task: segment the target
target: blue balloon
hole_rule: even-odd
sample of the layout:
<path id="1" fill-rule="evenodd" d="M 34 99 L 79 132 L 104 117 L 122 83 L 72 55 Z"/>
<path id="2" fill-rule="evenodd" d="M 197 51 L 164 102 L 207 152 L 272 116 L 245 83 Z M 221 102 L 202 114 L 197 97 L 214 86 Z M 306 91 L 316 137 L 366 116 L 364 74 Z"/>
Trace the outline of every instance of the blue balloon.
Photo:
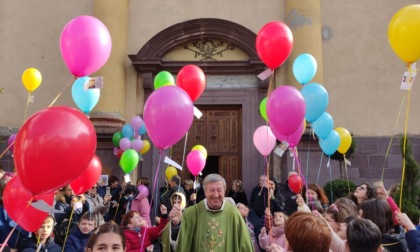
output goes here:
<path id="1" fill-rule="evenodd" d="M 305 85 L 304 85 L 300 92 L 304 98 L 306 107 L 305 118 L 308 122 L 312 123 L 316 120 L 325 112 L 329 102 L 329 96 L 327 91 L 321 84 L 317 83 L 310 83 Z"/>
<path id="2" fill-rule="evenodd" d="M 328 136 L 328 137 L 319 141 L 319 144 L 322 150 L 325 154 L 329 156 L 335 153 L 338 148 L 340 145 L 340 135 L 334 130 L 332 130 Z"/>
<path id="3" fill-rule="evenodd" d="M 316 60 L 311 54 L 305 53 L 304 54 L 300 54 L 295 60 L 293 64 L 293 73 L 297 81 L 302 84 L 305 84 L 311 81 L 315 75 L 317 70 L 317 64 Z"/>
<path id="4" fill-rule="evenodd" d="M 138 131 L 139 134 L 142 135 L 146 134 L 147 130 L 146 132 L 146 127 L 144 121 L 143 122 L 143 123 L 139 130 Z"/>
<path id="5" fill-rule="evenodd" d="M 95 107 L 99 100 L 100 96 L 100 89 L 95 88 L 91 89 L 85 88 L 85 83 L 92 78 L 88 77 L 80 77 L 73 83 L 72 90 L 72 97 L 75 103 L 79 108 L 80 110 L 86 114 L 87 114 Z"/>
<path id="6" fill-rule="evenodd" d="M 123 136 L 124 137 L 130 139 L 134 136 L 134 131 L 131 125 L 129 124 L 125 124 L 122 129 L 121 132 Z"/>
<path id="7" fill-rule="evenodd" d="M 313 128 L 316 135 L 321 139 L 326 139 L 330 134 L 333 129 L 334 125 L 334 122 L 332 117 L 328 112 L 324 112 L 317 120 L 312 123 L 311 124 L 312 128 Z"/>

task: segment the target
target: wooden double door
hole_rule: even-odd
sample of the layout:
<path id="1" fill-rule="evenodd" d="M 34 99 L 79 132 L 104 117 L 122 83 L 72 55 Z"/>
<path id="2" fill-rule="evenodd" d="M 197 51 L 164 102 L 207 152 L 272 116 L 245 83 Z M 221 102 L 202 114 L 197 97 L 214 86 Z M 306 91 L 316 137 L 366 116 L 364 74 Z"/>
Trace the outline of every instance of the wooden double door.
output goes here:
<path id="1" fill-rule="evenodd" d="M 213 173 L 218 173 L 226 179 L 227 187 L 227 192 L 229 192 L 233 180 L 242 178 L 241 162 L 242 158 L 242 150 L 241 141 L 242 137 L 241 106 L 196 106 L 204 114 L 200 119 L 194 118 L 193 124 L 188 133 L 187 137 L 178 142 L 172 149 L 172 159 L 181 164 L 184 156 L 184 160 L 193 147 L 198 144 L 202 145 L 206 148 L 208 155 L 205 168 L 202 170 L 203 178 L 208 174 Z M 193 178 L 189 171 L 185 162 L 181 174 L 182 179 Z M 186 147 L 185 144 L 185 139 L 187 139 Z M 184 152 L 184 145 L 185 146 L 185 155 Z"/>

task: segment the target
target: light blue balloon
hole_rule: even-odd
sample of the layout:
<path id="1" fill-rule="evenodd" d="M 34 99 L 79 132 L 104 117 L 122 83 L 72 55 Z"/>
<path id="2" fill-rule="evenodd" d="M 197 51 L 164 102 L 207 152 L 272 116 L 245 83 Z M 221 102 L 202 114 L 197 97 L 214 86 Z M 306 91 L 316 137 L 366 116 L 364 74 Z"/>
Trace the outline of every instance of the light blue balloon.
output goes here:
<path id="1" fill-rule="evenodd" d="M 123 136 L 124 137 L 130 139 L 134 136 L 134 131 L 131 125 L 129 124 L 125 124 L 122 129 L 121 132 Z"/>
<path id="2" fill-rule="evenodd" d="M 333 129 L 334 125 L 334 122 L 332 117 L 328 112 L 324 112 L 317 120 L 312 123 L 311 124 L 312 128 L 313 128 L 316 135 L 321 139 L 326 139 L 330 134 Z"/>
<path id="3" fill-rule="evenodd" d="M 95 88 L 93 89 L 86 89 L 85 87 L 85 83 L 91 78 L 89 77 L 81 77 L 76 80 L 73 84 L 72 89 L 72 97 L 75 103 L 79 108 L 80 110 L 86 114 L 87 114 L 95 107 L 99 100 L 100 96 L 100 89 Z"/>
<path id="4" fill-rule="evenodd" d="M 319 144 L 322 150 L 325 154 L 329 156 L 335 153 L 340 145 L 340 135 L 334 130 L 332 130 L 328 136 L 328 137 L 319 141 Z"/>
<path id="5" fill-rule="evenodd" d="M 306 106 L 305 119 L 311 123 L 318 119 L 326 110 L 329 103 L 329 96 L 327 91 L 321 84 L 317 83 L 311 83 L 304 85 L 300 92 L 304 98 Z"/>
<path id="6" fill-rule="evenodd" d="M 303 53 L 298 56 L 295 60 L 293 64 L 293 73 L 297 81 L 302 84 L 305 84 L 311 81 L 315 75 L 317 70 L 317 64 L 316 60 L 312 55 L 307 53 Z"/>
<path id="7" fill-rule="evenodd" d="M 142 135 L 146 134 L 147 130 L 146 132 L 146 126 L 144 122 L 144 120 L 142 125 L 138 131 L 139 134 Z"/>

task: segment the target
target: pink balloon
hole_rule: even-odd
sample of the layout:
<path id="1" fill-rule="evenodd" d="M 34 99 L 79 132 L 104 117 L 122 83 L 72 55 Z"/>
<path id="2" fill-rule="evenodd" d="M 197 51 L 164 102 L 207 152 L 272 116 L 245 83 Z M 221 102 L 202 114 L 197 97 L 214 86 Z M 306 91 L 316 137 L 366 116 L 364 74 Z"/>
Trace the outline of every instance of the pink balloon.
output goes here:
<path id="1" fill-rule="evenodd" d="M 192 150 L 187 156 L 186 163 L 188 168 L 192 175 L 196 176 L 203 170 L 206 163 L 206 160 L 203 153 L 199 150 Z"/>
<path id="2" fill-rule="evenodd" d="M 193 104 L 190 98 L 186 92 L 177 86 L 163 86 L 152 93 L 147 100 L 144 107 L 144 122 L 146 126 L 148 134 L 154 145 L 160 149 L 166 149 L 173 145 L 183 138 L 189 129 L 193 121 Z"/>
<path id="3" fill-rule="evenodd" d="M 10 146 L 9 150 L 12 152 L 13 152 L 14 148 L 14 142 L 17 134 L 12 134 L 8 139 L 8 146 Z"/>
<path id="4" fill-rule="evenodd" d="M 294 133 L 288 136 L 282 134 L 273 129 L 272 130 L 273 133 L 276 138 L 280 141 L 287 141 L 289 144 L 289 148 L 293 148 L 297 146 L 302 136 L 305 125 L 304 121 L 303 120 L 301 124 L 298 128 Z"/>
<path id="5" fill-rule="evenodd" d="M 130 139 L 126 138 L 122 138 L 119 143 L 120 149 L 124 151 L 130 149 L 132 145 Z"/>
<path id="6" fill-rule="evenodd" d="M 147 197 L 149 195 L 149 191 L 147 187 L 143 185 L 140 185 L 138 186 L 139 194 L 145 197 Z"/>
<path id="7" fill-rule="evenodd" d="M 255 146 L 262 155 L 265 156 L 269 155 L 270 153 L 274 148 L 276 144 L 276 138 L 269 127 L 267 126 L 261 126 L 255 130 L 253 137 L 253 141 Z"/>
<path id="8" fill-rule="evenodd" d="M 304 98 L 301 94 L 296 88 L 292 86 L 288 86 L 284 85 L 277 88 L 270 94 L 267 103 L 267 113 L 269 124 L 272 130 L 278 132 L 283 135 L 289 136 L 295 132 L 301 124 L 304 118 L 306 109 Z"/>
<path id="9" fill-rule="evenodd" d="M 140 129 L 143 124 L 143 121 L 141 117 L 139 116 L 135 116 L 131 119 L 131 123 L 130 124 L 133 129 L 135 132 L 135 133 Z"/>
<path id="10" fill-rule="evenodd" d="M 144 144 L 142 140 L 140 139 L 136 139 L 131 142 L 131 147 L 132 149 L 137 151 L 138 152 L 143 148 Z"/>
<path id="11" fill-rule="evenodd" d="M 96 18 L 91 16 L 78 16 L 67 23 L 62 32 L 60 39 L 60 48 L 63 59 L 70 72 L 77 77 L 87 76 L 99 70 L 106 62 L 110 56 L 112 44 L 110 33 L 104 24 Z"/>

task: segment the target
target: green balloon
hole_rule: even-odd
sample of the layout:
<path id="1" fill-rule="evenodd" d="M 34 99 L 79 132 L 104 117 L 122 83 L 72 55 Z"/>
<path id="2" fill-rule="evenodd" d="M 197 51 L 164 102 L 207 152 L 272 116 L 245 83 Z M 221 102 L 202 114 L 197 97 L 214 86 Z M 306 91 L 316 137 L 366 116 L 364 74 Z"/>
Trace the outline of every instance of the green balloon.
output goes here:
<path id="1" fill-rule="evenodd" d="M 267 121 L 268 121 L 267 113 L 266 109 L 268 97 L 266 97 L 261 101 L 260 106 L 260 113 L 264 120 Z"/>
<path id="2" fill-rule="evenodd" d="M 138 163 L 140 158 L 139 154 L 134 150 L 133 149 L 129 149 L 125 151 L 124 152 L 121 157 L 119 164 L 125 174 L 129 174 L 130 172 L 134 170 Z"/>
<path id="3" fill-rule="evenodd" d="M 175 83 L 175 82 L 174 78 L 170 72 L 166 71 L 160 71 L 156 76 L 154 80 L 154 84 L 155 90 L 163 86 L 168 85 L 174 85 Z"/>
<path id="4" fill-rule="evenodd" d="M 119 143 L 120 141 L 123 137 L 122 133 L 120 132 L 115 132 L 112 137 L 112 141 L 115 147 L 119 147 Z"/>

